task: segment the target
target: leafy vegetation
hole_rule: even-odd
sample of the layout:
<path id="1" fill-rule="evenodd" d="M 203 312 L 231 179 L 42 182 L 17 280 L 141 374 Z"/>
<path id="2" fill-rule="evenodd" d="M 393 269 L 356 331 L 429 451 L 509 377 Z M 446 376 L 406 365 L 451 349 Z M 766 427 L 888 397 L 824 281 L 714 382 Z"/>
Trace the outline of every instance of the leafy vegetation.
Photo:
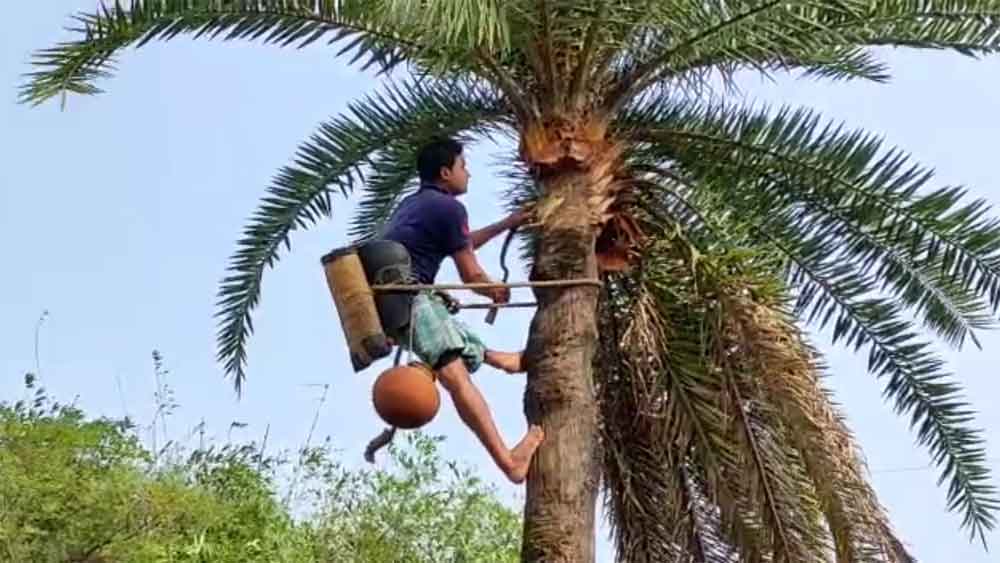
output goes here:
<path id="1" fill-rule="evenodd" d="M 328 445 L 304 449 L 294 456 L 267 455 L 258 443 L 209 445 L 186 452 L 179 446 L 152 452 L 140 440 L 137 426 L 127 420 L 91 419 L 75 406 L 54 402 L 29 374 L 26 380 L 27 399 L 0 405 L 0 559 L 14 563 L 280 563 L 368 563 L 493 562 L 516 561 L 520 546 L 519 516 L 496 498 L 494 491 L 454 463 L 442 461 L 436 449 L 440 439 L 410 432 L 404 445 L 390 446 L 388 470 L 350 469 L 337 460 Z M 299 472 L 296 491 L 289 491 L 286 476 L 291 468 Z"/>

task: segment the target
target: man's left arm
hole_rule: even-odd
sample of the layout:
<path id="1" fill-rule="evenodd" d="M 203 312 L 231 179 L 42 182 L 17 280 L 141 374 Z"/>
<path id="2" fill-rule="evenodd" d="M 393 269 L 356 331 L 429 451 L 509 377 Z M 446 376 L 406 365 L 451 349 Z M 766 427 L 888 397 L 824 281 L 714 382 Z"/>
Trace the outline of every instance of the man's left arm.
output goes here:
<path id="1" fill-rule="evenodd" d="M 469 239 L 473 249 L 477 249 L 499 235 L 506 231 L 519 226 L 524 223 L 528 216 L 526 212 L 522 211 L 518 211 L 497 222 L 477 230 L 469 233 Z"/>

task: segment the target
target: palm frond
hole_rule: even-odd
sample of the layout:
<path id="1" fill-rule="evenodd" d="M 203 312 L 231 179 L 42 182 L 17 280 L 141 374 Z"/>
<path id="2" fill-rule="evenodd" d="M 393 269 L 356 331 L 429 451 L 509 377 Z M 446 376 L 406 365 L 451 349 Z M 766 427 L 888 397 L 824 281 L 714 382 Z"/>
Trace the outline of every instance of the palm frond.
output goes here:
<path id="1" fill-rule="evenodd" d="M 858 45 L 882 45 L 911 48 L 934 49 L 947 49 L 969 56 L 974 56 L 998 52 L 1000 46 L 1000 4 L 994 0 L 877 0 L 864 3 L 864 10 L 858 19 L 852 21 L 836 20 L 828 22 L 831 28 L 841 30 Z"/>
<path id="2" fill-rule="evenodd" d="M 748 484 L 747 506 L 761 515 L 762 532 L 776 560 L 824 562 L 829 548 L 825 524 L 816 492 L 816 485 L 811 481 L 801 453 L 790 438 L 791 431 L 773 395 L 766 393 L 760 380 L 773 376 L 780 365 L 766 365 L 759 371 L 760 364 L 752 365 L 750 358 L 756 353 L 733 335 L 732 323 L 733 313 L 728 305 L 733 297 L 749 292 L 764 293 L 765 288 L 748 284 L 723 260 L 716 264 L 703 258 L 694 268 L 700 273 L 698 291 L 708 296 L 701 339 L 706 345 L 712 370 L 721 379 L 730 408 L 731 431 L 744 450 L 742 477 Z"/>
<path id="3" fill-rule="evenodd" d="M 835 554 L 839 563 L 908 563 L 912 560 L 892 533 L 881 507 L 864 478 L 860 453 L 819 381 L 815 354 L 791 323 L 783 304 L 784 288 L 774 277 L 775 266 L 769 254 L 717 248 L 697 251 L 671 226 L 655 236 L 637 273 L 609 277 L 608 294 L 600 310 L 602 340 L 597 369 L 605 444 L 605 494 L 622 561 L 676 560 L 681 561 L 827 561 Z"/>
<path id="4" fill-rule="evenodd" d="M 748 497 L 754 507 L 762 516 L 764 534 L 777 560 L 823 563 L 827 560 L 828 543 L 814 485 L 810 480 L 801 458 L 801 454 L 788 439 L 788 430 L 764 396 L 751 400 L 738 391 L 740 385 L 734 382 L 733 373 L 726 377 L 733 404 L 733 428 L 745 442 L 750 454 L 742 474 L 745 479 L 752 479 Z"/>
<path id="5" fill-rule="evenodd" d="M 872 279 L 885 280 L 884 289 L 919 316 L 927 326 L 957 346 L 976 329 L 993 327 L 986 303 L 994 312 L 1000 304 L 1000 222 L 988 216 L 989 208 L 982 199 L 963 204 L 964 189 L 946 188 L 924 193 L 932 173 L 914 165 L 898 150 L 882 151 L 880 140 L 860 132 L 846 132 L 832 125 L 821 127 L 818 116 L 810 112 L 782 110 L 775 113 L 724 107 L 709 108 L 685 104 L 669 105 L 653 104 L 623 118 L 622 131 L 637 131 L 634 138 L 647 144 L 638 148 L 635 158 L 675 165 L 700 186 L 714 185 L 726 190 L 723 200 L 751 217 L 766 219 L 775 208 L 788 212 L 792 235 L 854 265 L 860 275 L 874 273 Z"/>
<path id="6" fill-rule="evenodd" d="M 230 274 L 222 280 L 216 316 L 221 320 L 218 338 L 218 357 L 234 380 L 238 393 L 244 384 L 247 340 L 252 331 L 251 312 L 258 303 L 263 272 L 277 261 L 280 247 L 290 245 L 289 237 L 292 231 L 308 227 L 332 211 L 331 195 L 335 190 L 346 196 L 365 180 L 365 166 L 404 146 L 416 146 L 438 134 L 452 134 L 476 127 L 482 121 L 496 120 L 506 112 L 504 102 L 491 90 L 459 87 L 445 83 L 406 83 L 370 96 L 349 106 L 349 114 L 326 123 L 299 150 L 295 163 L 281 170 L 247 227 L 228 268 Z"/>
<path id="7" fill-rule="evenodd" d="M 391 27 L 401 27 L 421 31 L 422 43 L 430 45 L 436 43 L 446 48 L 462 51 L 482 49 L 492 53 L 501 53 L 511 49 L 511 37 L 509 13 L 514 3 L 497 0 L 427 0 L 417 3 L 407 0 L 369 0 L 376 5 L 375 10 L 382 13 L 383 21 Z"/>
<path id="8" fill-rule="evenodd" d="M 557 112 L 578 110 L 591 104 L 590 98 L 599 88 L 609 64 L 625 46 L 624 39 L 642 24 L 642 17 L 649 14 L 642 9 L 644 2 L 616 2 L 604 0 L 537 0 L 523 10 L 523 26 L 531 31 L 524 48 L 533 68 L 539 87 L 539 96 L 544 106 Z"/>
<path id="9" fill-rule="evenodd" d="M 786 2 L 773 0 L 745 0 L 736 2 L 690 2 L 672 3 L 672 10 L 662 16 L 659 40 L 638 50 L 638 57 L 619 77 L 620 88 L 610 95 L 609 106 L 616 107 L 661 81 L 705 80 L 700 74 L 720 72 L 729 77 L 739 69 L 753 70 L 767 75 L 775 71 L 803 70 L 807 76 L 839 79 L 854 78 L 882 81 L 888 79 L 888 68 L 868 50 L 872 45 L 953 50 L 966 55 L 996 52 L 1000 47 L 1000 6 L 994 0 L 859 0 Z"/>
<path id="10" fill-rule="evenodd" d="M 869 350 L 869 370 L 879 377 L 888 377 L 884 394 L 894 402 L 897 413 L 910 415 L 911 426 L 916 429 L 918 443 L 928 447 L 934 462 L 942 468 L 941 479 L 951 481 L 948 493 L 949 509 L 963 512 L 965 520 L 963 524 L 980 536 L 995 525 L 996 491 L 989 478 L 985 460 L 984 445 L 980 432 L 969 427 L 973 414 L 950 375 L 929 344 L 922 342 L 894 303 L 877 297 L 869 297 L 873 285 L 843 264 L 838 264 L 815 247 L 802 249 L 774 242 L 793 261 L 789 280 L 799 288 L 800 303 L 813 305 L 811 316 L 823 316 L 824 320 L 834 319 L 833 338 L 857 349 L 868 346 Z"/>
<path id="11" fill-rule="evenodd" d="M 608 280 L 608 298 L 603 302 L 600 318 L 602 334 L 607 334 L 596 360 L 605 448 L 604 492 L 618 549 L 618 560 L 628 563 L 667 560 L 715 563 L 719 554 L 732 553 L 735 544 L 747 553 L 763 553 L 762 539 L 754 531 L 755 515 L 731 510 L 722 515 L 714 498 L 720 494 L 731 500 L 743 495 L 733 484 L 719 476 L 727 467 L 737 472 L 739 451 L 727 434 L 727 418 L 717 401 L 717 381 L 702 367 L 704 354 L 696 339 L 674 339 L 664 331 L 666 319 L 655 297 L 631 279 L 623 277 Z M 707 468 L 710 485 L 698 483 Z M 688 459 L 689 452 L 700 452 L 696 459 Z"/>
<path id="12" fill-rule="evenodd" d="M 661 225 L 674 224 L 683 231 L 684 236 L 700 247 L 711 245 L 727 245 L 731 247 L 739 246 L 740 237 L 735 228 L 729 226 L 725 227 L 711 214 L 703 211 L 711 206 L 704 196 L 709 194 L 692 191 L 689 184 L 679 179 L 672 178 L 669 171 L 658 168 L 642 169 L 637 167 L 631 170 L 634 176 L 630 183 L 636 194 L 634 205 L 635 214 L 640 220 L 652 226 L 654 230 Z"/>
<path id="13" fill-rule="evenodd" d="M 644 251 L 645 259 L 637 279 L 617 281 L 622 294 L 612 301 L 622 328 L 609 331 L 608 350 L 620 349 L 620 366 L 613 368 L 602 361 L 601 370 L 611 369 L 617 379 L 599 386 L 605 429 L 627 445 L 643 439 L 645 448 L 621 448 L 617 459 L 608 459 L 607 466 L 617 463 L 622 475 L 630 475 L 633 483 L 659 482 L 639 458 L 663 460 L 668 464 L 658 470 L 664 475 L 673 475 L 683 465 L 694 483 L 702 483 L 711 506 L 697 505 L 699 515 L 689 514 L 686 523 L 695 518 L 719 532 L 705 537 L 713 537 L 710 562 L 736 558 L 741 561 L 761 561 L 767 554 L 812 557 L 810 547 L 822 542 L 823 533 L 814 517 L 807 519 L 801 509 L 810 503 L 803 500 L 803 473 L 794 462 L 795 453 L 786 450 L 763 425 L 755 423 L 749 440 L 738 413 L 745 405 L 732 399 L 727 383 L 708 353 L 716 336 L 711 327 L 713 290 L 701 274 L 705 257 L 686 245 L 661 243 Z M 621 550 L 638 543 L 646 549 L 635 554 L 634 561 L 659 560 L 673 549 L 687 550 L 689 537 L 683 528 L 668 531 L 674 544 L 644 538 L 661 500 L 645 494 L 612 502 L 612 517 Z M 642 520 L 646 525 L 625 529 L 618 517 Z M 616 486 L 607 493 L 613 498 L 626 488 Z M 760 455 L 751 463 L 754 447 Z M 631 513 L 613 511 L 622 506 Z"/>
<path id="14" fill-rule="evenodd" d="M 787 279 L 798 294 L 797 312 L 824 326 L 832 323 L 834 341 L 870 349 L 869 369 L 879 377 L 887 377 L 885 391 L 899 413 L 908 413 L 920 444 L 927 446 L 949 484 L 948 508 L 961 511 L 972 534 L 981 536 L 994 526 L 997 501 L 984 464 L 983 442 L 978 432 L 968 427 L 972 414 L 928 344 L 921 342 L 903 315 L 903 306 L 909 306 L 928 326 L 956 345 L 973 328 L 988 326 L 983 299 L 996 308 L 1000 228 L 981 202 L 958 206 L 962 191 L 951 189 L 918 194 L 930 176 L 895 153 L 880 156 L 878 140 L 828 127 L 821 130 L 810 113 L 779 112 L 774 118 L 765 113 L 731 110 L 693 111 L 675 106 L 662 115 L 662 129 L 657 124 L 636 151 L 671 168 L 671 178 L 681 178 L 695 189 L 720 194 L 716 200 L 728 217 L 747 223 L 761 244 L 785 256 Z"/>
<path id="15" fill-rule="evenodd" d="M 743 0 L 735 2 L 679 2 L 660 17 L 661 30 L 651 44 L 645 45 L 617 78 L 618 88 L 609 94 L 608 107 L 619 107 L 660 81 L 669 78 L 674 79 L 706 69 L 721 71 L 729 75 L 741 68 L 749 68 L 767 74 L 776 69 L 802 68 L 811 73 L 834 77 L 859 77 L 877 80 L 885 79 L 885 68 L 869 56 L 854 49 L 844 41 L 831 40 L 822 20 L 835 17 L 853 19 L 859 3 L 852 0 L 832 2 L 819 0 L 806 0 L 790 3 L 777 0 Z"/>
<path id="16" fill-rule="evenodd" d="M 131 0 L 127 5 L 118 0 L 110 5 L 102 3 L 96 12 L 77 14 L 74 32 L 81 38 L 38 51 L 32 60 L 37 70 L 28 74 L 28 82 L 21 87 L 20 98 L 23 103 L 39 104 L 53 97 L 69 93 L 96 94 L 102 91 L 94 83 L 111 75 L 117 54 L 129 46 L 140 47 L 154 40 L 170 40 L 180 35 L 227 40 L 253 40 L 275 45 L 304 47 L 325 38 L 327 44 L 345 43 L 339 54 L 354 52 L 352 62 L 363 61 L 362 68 L 376 65 L 385 71 L 402 61 L 407 53 L 425 48 L 379 21 L 369 4 L 363 1 L 323 0 L 308 2 L 290 2 L 283 0 Z"/>
<path id="17" fill-rule="evenodd" d="M 740 550 L 726 539 L 719 509 L 714 503 L 704 481 L 699 481 L 697 477 L 698 472 L 689 464 L 682 467 L 678 474 L 679 486 L 682 492 L 682 498 L 689 507 L 690 532 L 686 550 L 692 555 L 690 563 L 734 563 L 740 560 Z M 744 559 L 752 560 L 755 555 L 750 555 Z"/>
<path id="18" fill-rule="evenodd" d="M 882 561 L 908 563 L 913 560 L 892 532 L 886 515 L 867 481 L 860 451 L 828 391 L 823 388 L 818 376 L 823 368 L 817 361 L 818 355 L 789 320 L 775 312 L 781 310 L 778 304 L 766 306 L 742 296 L 726 297 L 722 306 L 734 328 L 733 338 L 741 349 L 747 350 L 750 370 L 761 375 L 758 380 L 780 413 L 780 418 L 790 428 L 785 438 L 796 446 L 812 482 L 832 536 L 838 562 Z"/>
<path id="19" fill-rule="evenodd" d="M 486 32 L 498 37 L 506 37 L 506 41 L 466 43 L 465 50 L 475 49 L 481 56 L 480 61 L 501 69 L 522 88 L 540 114 L 558 113 L 590 107 L 607 76 L 607 70 L 627 46 L 625 39 L 639 26 L 643 26 L 643 18 L 658 1 L 622 2 L 602 0 L 508 0 L 504 2 L 468 2 L 476 7 L 460 19 L 481 21 L 479 33 Z M 466 3 L 442 1 L 441 15 L 453 8 L 465 10 L 457 5 Z M 435 18 L 440 16 L 420 12 L 414 19 Z M 493 5 L 502 3 L 502 10 Z"/>

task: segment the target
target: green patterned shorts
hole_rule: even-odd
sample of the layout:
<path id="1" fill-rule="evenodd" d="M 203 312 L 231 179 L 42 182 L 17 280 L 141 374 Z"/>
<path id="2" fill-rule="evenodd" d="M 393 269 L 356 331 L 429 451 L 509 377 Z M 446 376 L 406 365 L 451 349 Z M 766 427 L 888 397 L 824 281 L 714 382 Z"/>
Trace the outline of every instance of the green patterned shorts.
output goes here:
<path id="1" fill-rule="evenodd" d="M 486 349 L 484 343 L 462 322 L 452 316 L 441 298 L 422 291 L 414 297 L 412 308 L 413 336 L 412 351 L 421 361 L 436 369 L 442 358 L 449 354 L 459 354 L 470 374 L 476 372 L 483 363 Z M 408 345 L 410 337 L 410 327 L 406 327 L 398 339 L 404 349 L 412 349 Z"/>

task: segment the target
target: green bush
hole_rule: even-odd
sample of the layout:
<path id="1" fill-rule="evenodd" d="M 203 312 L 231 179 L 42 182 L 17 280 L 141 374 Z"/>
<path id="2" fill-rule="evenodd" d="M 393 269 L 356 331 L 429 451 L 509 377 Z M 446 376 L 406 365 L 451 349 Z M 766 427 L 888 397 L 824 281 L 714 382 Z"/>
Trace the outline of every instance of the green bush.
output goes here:
<path id="1" fill-rule="evenodd" d="M 138 437 L 134 424 L 127 420 L 89 419 L 77 408 L 52 402 L 29 375 L 25 383 L 32 400 L 0 404 L 0 560 L 21 563 L 135 563 L 248 563 L 337 563 L 516 562 L 520 545 L 520 517 L 496 498 L 495 492 L 458 465 L 440 460 L 437 445 L 440 439 L 409 432 L 403 444 L 390 446 L 391 470 L 349 469 L 336 460 L 329 445 L 300 450 L 291 462 L 278 456 L 264 456 L 256 443 L 201 447 L 187 453 L 177 446 L 169 457 L 149 450 Z"/>

